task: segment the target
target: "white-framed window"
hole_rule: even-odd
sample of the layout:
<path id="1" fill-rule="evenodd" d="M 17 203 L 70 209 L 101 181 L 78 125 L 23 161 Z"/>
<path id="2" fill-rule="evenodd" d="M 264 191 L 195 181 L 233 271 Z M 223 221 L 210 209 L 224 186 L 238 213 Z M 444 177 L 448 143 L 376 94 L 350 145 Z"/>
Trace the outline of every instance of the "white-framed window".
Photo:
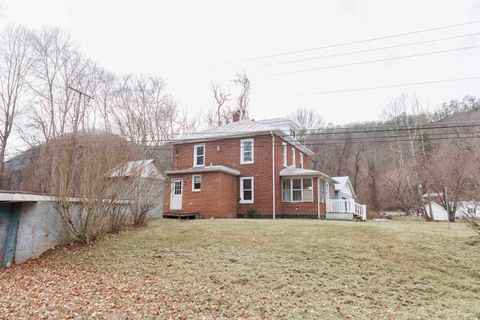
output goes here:
<path id="1" fill-rule="evenodd" d="M 197 192 L 201 191 L 201 175 L 193 175 L 192 178 L 192 192 Z"/>
<path id="2" fill-rule="evenodd" d="M 196 144 L 198 145 L 194 145 L 194 166 L 196 167 L 205 166 L 205 144 Z"/>
<path id="3" fill-rule="evenodd" d="M 287 143 L 285 142 L 282 143 L 283 147 L 283 151 L 282 156 L 283 161 L 282 165 L 285 167 L 289 166 L 288 165 L 288 150 Z"/>
<path id="4" fill-rule="evenodd" d="M 240 143 L 241 144 L 240 149 L 241 147 L 240 158 L 240 163 L 243 164 L 249 164 L 254 163 L 254 139 L 242 139 Z"/>
<path id="5" fill-rule="evenodd" d="M 282 202 L 313 202 L 313 178 L 288 178 L 282 180 Z"/>
<path id="6" fill-rule="evenodd" d="M 300 168 L 303 169 L 304 167 L 304 157 L 302 152 L 300 152 Z"/>
<path id="7" fill-rule="evenodd" d="M 240 180 L 240 203 L 245 204 L 250 204 L 254 203 L 254 178 L 252 177 L 241 177 Z"/>
<path id="8" fill-rule="evenodd" d="M 295 168 L 296 166 L 296 150 L 293 146 L 292 148 L 292 164 Z"/>

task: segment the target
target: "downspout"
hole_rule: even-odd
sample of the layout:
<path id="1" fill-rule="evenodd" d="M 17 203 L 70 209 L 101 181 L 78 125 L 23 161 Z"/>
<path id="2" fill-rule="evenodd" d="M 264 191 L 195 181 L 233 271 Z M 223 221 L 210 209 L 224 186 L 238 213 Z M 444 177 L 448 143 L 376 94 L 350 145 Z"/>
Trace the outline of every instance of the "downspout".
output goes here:
<path id="1" fill-rule="evenodd" d="M 320 199 L 320 176 L 318 176 L 317 179 L 317 206 L 318 214 L 318 218 L 319 220 L 321 216 Z"/>
<path id="2" fill-rule="evenodd" d="M 276 217 L 276 189 L 275 187 L 276 185 L 275 180 L 276 182 L 275 175 L 275 136 L 273 132 L 271 130 L 272 140 L 272 209 L 273 219 L 277 218 Z"/>

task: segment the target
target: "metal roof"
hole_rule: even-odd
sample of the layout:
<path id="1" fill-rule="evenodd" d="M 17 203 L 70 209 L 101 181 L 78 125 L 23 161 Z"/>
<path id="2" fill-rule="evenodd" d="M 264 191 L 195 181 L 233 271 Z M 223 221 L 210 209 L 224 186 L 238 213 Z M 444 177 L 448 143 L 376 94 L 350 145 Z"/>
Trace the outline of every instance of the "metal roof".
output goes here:
<path id="1" fill-rule="evenodd" d="M 298 130 L 298 127 L 292 120 L 281 118 L 269 119 L 257 121 L 251 120 L 248 119 L 230 123 L 223 126 L 212 128 L 202 131 L 181 136 L 172 141 L 172 144 L 176 144 L 192 142 L 197 142 L 227 138 L 246 137 L 250 136 L 274 133 L 281 137 L 286 141 L 293 145 L 306 154 L 310 156 L 314 154 L 312 151 L 303 145 L 296 139 L 290 136 L 290 132 L 286 129 L 285 124 L 290 124 Z"/>
<path id="2" fill-rule="evenodd" d="M 144 178 L 151 178 L 162 179 L 163 177 L 157 168 L 153 163 L 154 159 L 147 159 L 145 160 L 129 161 L 120 165 L 113 169 L 109 176 L 110 178 L 119 177 L 127 177 L 134 176 Z"/>

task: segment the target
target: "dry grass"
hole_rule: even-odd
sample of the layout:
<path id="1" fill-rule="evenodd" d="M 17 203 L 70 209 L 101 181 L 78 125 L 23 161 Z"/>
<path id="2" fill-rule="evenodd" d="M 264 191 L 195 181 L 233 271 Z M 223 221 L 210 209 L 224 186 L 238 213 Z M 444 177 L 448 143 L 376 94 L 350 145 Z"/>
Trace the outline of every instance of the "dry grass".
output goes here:
<path id="1" fill-rule="evenodd" d="M 66 318 L 261 318 L 364 319 L 368 318 L 409 319 L 415 318 L 474 319 L 480 317 L 480 244 L 472 240 L 473 233 L 460 223 L 454 224 L 396 221 L 363 223 L 291 220 L 202 220 L 198 221 L 156 221 L 147 228 L 128 232 L 106 239 L 93 247 L 61 248 L 33 261 L 0 272 L 0 318 Z"/>

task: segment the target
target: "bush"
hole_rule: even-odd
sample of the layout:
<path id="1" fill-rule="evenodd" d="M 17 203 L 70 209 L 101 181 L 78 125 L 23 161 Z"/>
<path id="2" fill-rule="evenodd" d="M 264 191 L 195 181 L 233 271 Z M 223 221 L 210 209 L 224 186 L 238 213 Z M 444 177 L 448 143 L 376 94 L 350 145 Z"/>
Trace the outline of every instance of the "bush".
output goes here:
<path id="1" fill-rule="evenodd" d="M 246 213 L 246 217 L 249 218 L 255 218 L 257 216 L 258 212 L 258 210 L 252 207 L 248 209 Z"/>

